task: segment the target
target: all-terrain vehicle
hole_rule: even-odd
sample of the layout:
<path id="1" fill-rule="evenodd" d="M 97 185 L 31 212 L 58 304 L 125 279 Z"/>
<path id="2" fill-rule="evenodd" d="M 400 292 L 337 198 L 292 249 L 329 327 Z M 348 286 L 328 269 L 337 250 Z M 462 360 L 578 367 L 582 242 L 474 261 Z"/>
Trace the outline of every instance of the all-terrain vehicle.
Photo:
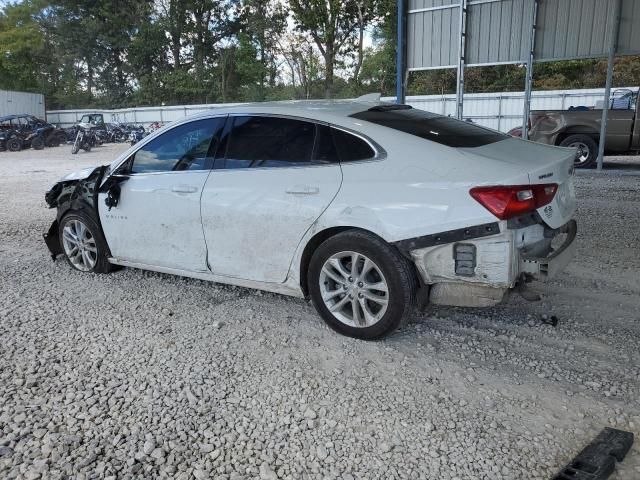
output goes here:
<path id="1" fill-rule="evenodd" d="M 59 129 L 45 121 L 31 115 L 22 114 L 20 115 L 11 115 L 0 117 L 0 132 L 4 135 L 0 135 L 0 138 L 4 137 L 0 142 L 0 146 L 4 146 L 7 150 L 14 151 L 18 151 L 22 149 L 31 147 L 37 150 L 41 149 L 47 146 L 51 147 L 58 146 L 65 141 L 66 137 L 63 130 Z"/>

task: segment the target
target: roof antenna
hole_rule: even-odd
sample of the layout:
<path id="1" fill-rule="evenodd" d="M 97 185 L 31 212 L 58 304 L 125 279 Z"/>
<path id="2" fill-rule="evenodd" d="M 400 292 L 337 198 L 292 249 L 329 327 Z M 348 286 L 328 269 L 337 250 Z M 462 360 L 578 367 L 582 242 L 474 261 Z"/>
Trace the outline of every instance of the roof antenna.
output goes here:
<path id="1" fill-rule="evenodd" d="M 380 102 L 381 97 L 381 93 L 369 93 L 371 94 L 366 94 L 358 97 L 354 100 L 356 101 L 361 102 Z"/>

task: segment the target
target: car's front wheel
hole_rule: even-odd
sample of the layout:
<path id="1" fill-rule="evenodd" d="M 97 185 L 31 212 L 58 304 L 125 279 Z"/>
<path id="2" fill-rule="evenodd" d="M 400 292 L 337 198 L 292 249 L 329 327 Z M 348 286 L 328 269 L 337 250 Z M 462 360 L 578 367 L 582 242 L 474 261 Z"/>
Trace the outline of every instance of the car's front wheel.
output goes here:
<path id="1" fill-rule="evenodd" d="M 12 137 L 6 141 L 6 149 L 12 152 L 17 152 L 21 150 L 22 148 L 22 143 L 23 143 L 21 139 L 16 137 Z"/>
<path id="2" fill-rule="evenodd" d="M 63 248 L 65 256 L 72 267 L 83 272 L 106 273 L 112 270 L 112 266 L 108 261 L 108 251 L 105 240 L 97 224 L 91 219 L 83 213 L 69 213 L 62 218 L 59 227 L 59 234 L 60 244 Z"/>
<path id="3" fill-rule="evenodd" d="M 340 333 L 352 337 L 371 340 L 383 337 L 395 330 L 414 311 L 417 285 L 415 272 L 412 265 L 394 248 L 378 237 L 359 230 L 348 230 L 328 239 L 319 246 L 311 258 L 307 280 L 312 301 L 321 316 L 330 327 Z"/>

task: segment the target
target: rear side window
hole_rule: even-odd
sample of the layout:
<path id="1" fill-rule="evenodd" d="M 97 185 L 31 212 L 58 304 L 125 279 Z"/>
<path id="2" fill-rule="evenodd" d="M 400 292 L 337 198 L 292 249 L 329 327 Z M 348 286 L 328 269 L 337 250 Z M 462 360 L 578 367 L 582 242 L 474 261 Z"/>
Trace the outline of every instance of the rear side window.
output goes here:
<path id="1" fill-rule="evenodd" d="M 351 115 L 352 117 L 406 133 L 451 147 L 464 148 L 478 147 L 500 141 L 509 138 L 509 136 L 466 122 L 401 105 L 396 107 L 392 105 L 384 105 Z"/>
<path id="2" fill-rule="evenodd" d="M 224 164 L 224 169 L 247 168 L 300 166 L 309 165 L 312 157 L 316 132 L 315 123 L 286 118 L 261 116 L 235 116 L 233 120 L 233 124 L 228 143 Z"/>
<path id="3" fill-rule="evenodd" d="M 175 127 L 157 137 L 137 151 L 132 158 L 130 173 L 170 172 L 192 170 L 201 170 L 209 168 L 208 163 L 214 161 L 211 157 L 215 149 L 215 144 L 224 125 L 225 117 L 220 117 L 194 121 Z"/>
<path id="4" fill-rule="evenodd" d="M 312 163 L 317 164 L 326 164 L 339 163 L 339 158 L 337 149 L 333 139 L 332 130 L 329 126 L 318 124 L 317 127 L 317 132 L 315 152 L 313 158 Z"/>
<path id="5" fill-rule="evenodd" d="M 342 162 L 346 162 L 371 159 L 375 156 L 375 152 L 367 142 L 360 138 L 350 133 L 333 128 L 331 129 L 334 141 L 339 157 Z"/>

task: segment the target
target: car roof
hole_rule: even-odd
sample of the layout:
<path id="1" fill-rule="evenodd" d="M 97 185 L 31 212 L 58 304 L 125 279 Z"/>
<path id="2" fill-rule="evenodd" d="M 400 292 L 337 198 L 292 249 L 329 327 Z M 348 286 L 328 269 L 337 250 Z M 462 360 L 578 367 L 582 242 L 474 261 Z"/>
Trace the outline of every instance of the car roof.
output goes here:
<path id="1" fill-rule="evenodd" d="M 25 117 L 34 117 L 33 115 L 27 114 L 11 114 L 13 115 L 8 115 L 0 117 L 0 121 L 3 121 L 15 119 Z"/>
<path id="2" fill-rule="evenodd" d="M 274 114 L 301 117 L 330 123 L 344 121 L 352 114 L 364 111 L 376 106 L 386 104 L 380 101 L 362 97 L 354 100 L 303 100 L 277 101 L 236 104 L 227 106 L 213 107 L 209 109 L 185 118 L 190 119 L 211 115 L 212 113 L 223 114 Z"/>

